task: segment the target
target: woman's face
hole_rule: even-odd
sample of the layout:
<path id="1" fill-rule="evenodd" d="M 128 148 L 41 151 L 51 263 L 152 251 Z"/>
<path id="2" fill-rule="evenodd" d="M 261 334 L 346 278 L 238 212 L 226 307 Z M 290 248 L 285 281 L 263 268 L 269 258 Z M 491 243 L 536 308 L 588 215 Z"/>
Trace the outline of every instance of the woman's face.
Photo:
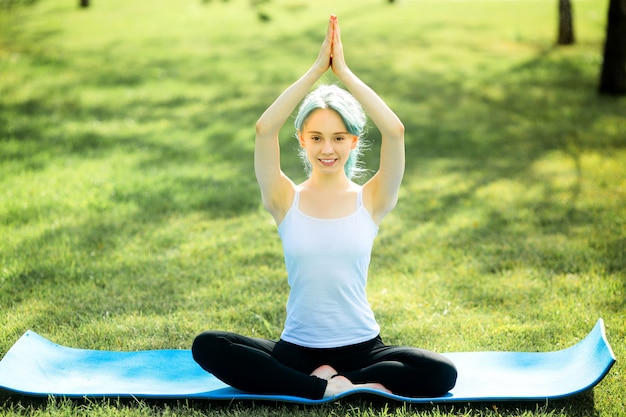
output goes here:
<path id="1" fill-rule="evenodd" d="M 311 113 L 305 122 L 302 129 L 299 133 L 300 145 L 305 148 L 308 159 L 312 166 L 313 171 L 330 174 L 339 171 L 343 172 L 345 163 L 348 159 L 351 150 L 355 148 L 358 142 L 358 137 L 348 132 L 342 119 L 336 111 L 329 109 L 318 109 Z"/>

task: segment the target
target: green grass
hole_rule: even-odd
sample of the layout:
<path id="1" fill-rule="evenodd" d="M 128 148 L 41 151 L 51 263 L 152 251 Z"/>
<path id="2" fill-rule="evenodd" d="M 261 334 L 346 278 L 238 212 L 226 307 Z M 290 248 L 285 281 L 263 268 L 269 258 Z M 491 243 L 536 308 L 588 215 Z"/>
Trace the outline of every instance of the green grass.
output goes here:
<path id="1" fill-rule="evenodd" d="M 73 2 L 41 1 L 32 7 L 0 15 L 0 356 L 29 328 L 61 344 L 94 349 L 140 349 L 189 348 L 196 333 L 209 327 L 276 339 L 282 326 L 287 289 L 280 242 L 270 216 L 262 210 L 252 168 L 254 123 L 265 107 L 315 59 L 330 11 L 339 14 L 348 61 L 355 71 L 390 103 L 406 125 L 408 164 L 398 207 L 382 224 L 371 265 L 369 294 L 387 342 L 420 346 L 440 351 L 509 350 L 547 351 L 568 347 L 581 339 L 602 316 L 619 363 L 592 393 L 552 403 L 462 404 L 444 407 L 386 404 L 365 399 L 315 407 L 252 403 L 34 400 L 5 393 L 0 397 L 0 416 L 140 416 L 256 415 L 261 416 L 616 416 L 626 413 L 623 359 L 626 353 L 626 101 L 597 96 L 607 1 L 575 0 L 576 46 L 555 49 L 557 4 L 553 1 L 402 1 L 391 7 L 381 0 L 362 0 L 350 2 L 275 0 L 266 8 L 273 20 L 262 24 L 246 1 L 93 1 L 90 10 L 79 10 Z M 290 128 L 283 130 L 284 169 L 293 179 L 303 179 Z M 367 162 L 375 169 L 379 138 L 371 128 L 372 151 Z"/>

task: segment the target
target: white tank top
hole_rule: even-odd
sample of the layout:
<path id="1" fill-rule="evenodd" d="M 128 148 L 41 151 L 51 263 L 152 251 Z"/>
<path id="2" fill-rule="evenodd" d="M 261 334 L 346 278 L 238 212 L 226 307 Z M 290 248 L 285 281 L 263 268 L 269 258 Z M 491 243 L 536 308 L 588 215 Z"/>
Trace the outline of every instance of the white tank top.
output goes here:
<path id="1" fill-rule="evenodd" d="M 335 219 L 321 219 L 305 215 L 299 208 L 300 191 L 296 190 L 293 203 L 277 230 L 282 240 L 289 285 L 291 289 L 287 305 L 287 316 L 281 339 L 304 347 L 323 348 L 339 347 L 371 340 L 379 334 L 380 329 L 366 296 L 366 284 L 373 241 L 377 234 L 378 227 L 362 204 L 362 187 L 358 194 L 356 211 L 348 216 Z"/>

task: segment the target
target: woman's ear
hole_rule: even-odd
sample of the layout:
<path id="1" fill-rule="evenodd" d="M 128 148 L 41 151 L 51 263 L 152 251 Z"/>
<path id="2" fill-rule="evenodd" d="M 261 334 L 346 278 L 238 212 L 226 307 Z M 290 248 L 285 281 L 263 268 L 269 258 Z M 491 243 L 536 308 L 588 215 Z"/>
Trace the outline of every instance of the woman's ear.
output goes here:
<path id="1" fill-rule="evenodd" d="M 305 147 L 305 143 L 304 138 L 300 130 L 297 131 L 297 135 L 299 142 L 300 146 L 303 148 Z"/>
<path id="2" fill-rule="evenodd" d="M 352 137 L 351 150 L 355 149 L 357 146 L 359 139 L 359 137 L 355 135 L 353 136 Z"/>

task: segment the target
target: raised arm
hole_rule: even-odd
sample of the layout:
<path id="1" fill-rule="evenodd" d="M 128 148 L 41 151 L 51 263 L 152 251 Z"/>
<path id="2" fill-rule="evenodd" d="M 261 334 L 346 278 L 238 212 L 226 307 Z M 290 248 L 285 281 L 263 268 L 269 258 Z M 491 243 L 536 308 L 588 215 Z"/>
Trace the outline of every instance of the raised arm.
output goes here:
<path id="1" fill-rule="evenodd" d="M 279 224 L 286 213 L 293 198 L 295 186 L 291 180 L 281 171 L 280 164 L 279 131 L 293 111 L 315 83 L 330 67 L 333 30 L 333 19 L 330 20 L 326 36 L 319 54 L 313 66 L 299 79 L 284 91 L 262 115 L 256 123 L 255 152 L 254 160 L 256 177 L 260 187 L 264 206 Z"/>
<path id="2" fill-rule="evenodd" d="M 381 133 L 382 139 L 379 169 L 371 179 L 364 185 L 364 202 L 377 225 L 396 205 L 400 186 L 404 172 L 405 161 L 404 138 L 404 126 L 397 116 L 375 92 L 355 75 L 346 64 L 341 41 L 339 26 L 336 18 L 330 18 L 333 25 L 332 60 L 332 70 L 337 77 L 360 103 L 364 109 Z"/>

